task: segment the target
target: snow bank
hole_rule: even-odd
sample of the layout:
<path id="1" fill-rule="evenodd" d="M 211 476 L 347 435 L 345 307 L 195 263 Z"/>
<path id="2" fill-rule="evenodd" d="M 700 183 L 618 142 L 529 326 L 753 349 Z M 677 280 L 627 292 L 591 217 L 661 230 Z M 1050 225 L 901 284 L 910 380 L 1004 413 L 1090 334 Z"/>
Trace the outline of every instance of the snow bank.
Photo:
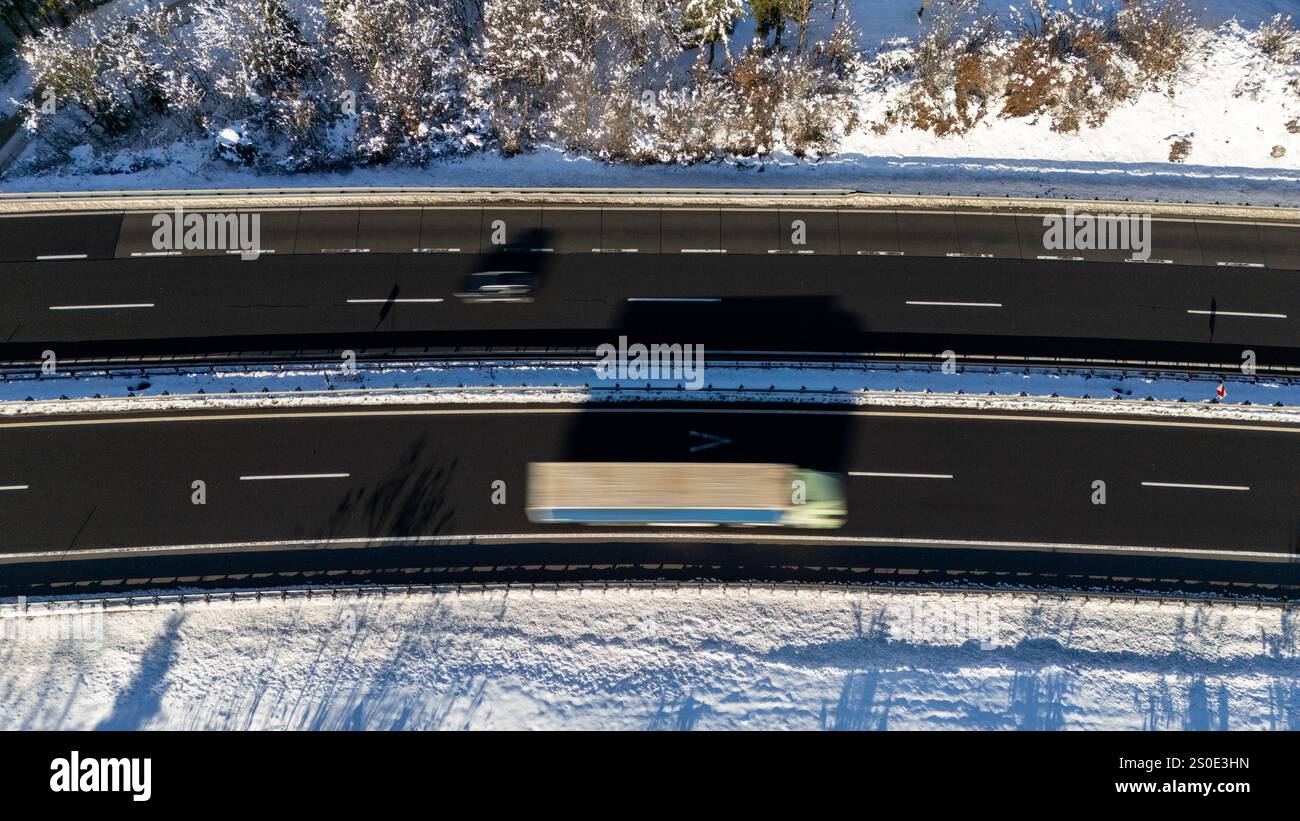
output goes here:
<path id="1" fill-rule="evenodd" d="M 77 632 L 50 623 L 70 616 L 0 619 L 0 729 L 744 729 L 1300 729 L 1300 628 L 1291 611 L 1205 602 L 1163 603 L 1004 593 L 743 590 L 728 588 L 443 594 L 148 608 L 93 617 L 92 629 Z"/>

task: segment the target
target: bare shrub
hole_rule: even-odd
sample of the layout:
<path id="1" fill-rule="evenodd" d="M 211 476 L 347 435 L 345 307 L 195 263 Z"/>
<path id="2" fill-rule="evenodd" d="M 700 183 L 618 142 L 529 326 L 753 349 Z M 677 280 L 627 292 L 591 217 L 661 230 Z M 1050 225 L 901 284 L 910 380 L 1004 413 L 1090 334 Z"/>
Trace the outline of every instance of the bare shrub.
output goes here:
<path id="1" fill-rule="evenodd" d="M 922 36 L 915 47 L 913 69 L 914 81 L 907 99 L 896 116 L 901 122 L 940 135 L 967 132 L 979 118 L 970 111 L 972 103 L 980 113 L 985 92 L 983 84 L 987 77 L 977 54 L 996 34 L 996 18 L 980 14 L 979 0 L 940 0 L 928 6 Z M 965 93 L 960 103 L 952 92 L 960 83 L 964 71 Z"/>
<path id="2" fill-rule="evenodd" d="M 1115 15 L 1115 31 L 1121 51 L 1135 62 L 1142 82 L 1153 85 L 1170 80 L 1182 69 L 1196 40 L 1200 16 L 1183 0 L 1127 0 L 1126 7 Z"/>
<path id="3" fill-rule="evenodd" d="M 1280 62 L 1300 62 L 1300 34 L 1289 15 L 1285 16 L 1279 13 L 1261 24 L 1254 37 L 1254 41 L 1262 53 Z"/>

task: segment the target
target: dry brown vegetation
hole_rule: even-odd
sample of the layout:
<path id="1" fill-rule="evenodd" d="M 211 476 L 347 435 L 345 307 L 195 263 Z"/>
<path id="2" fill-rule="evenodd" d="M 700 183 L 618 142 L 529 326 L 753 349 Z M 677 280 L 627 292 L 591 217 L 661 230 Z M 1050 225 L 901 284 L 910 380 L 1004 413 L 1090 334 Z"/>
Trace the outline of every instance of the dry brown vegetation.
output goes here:
<path id="1" fill-rule="evenodd" d="M 1264 54 L 1280 62 L 1300 62 L 1300 32 L 1293 23 L 1291 17 L 1278 14 L 1261 24 L 1255 36 L 1257 45 Z"/>
<path id="2" fill-rule="evenodd" d="M 903 104 L 891 113 L 885 122 L 871 124 L 879 133 L 897 124 L 924 129 L 939 135 L 964 133 L 989 114 L 1010 118 L 1046 117 L 1055 130 L 1070 132 L 1101 124 L 1116 104 L 1131 99 L 1142 90 L 1169 82 L 1185 64 L 1196 41 L 1198 19 L 1184 0 L 1128 0 L 1126 7 L 1112 14 L 1093 9 L 1082 12 L 1049 8 L 1043 0 L 1035 0 L 1010 32 L 997 31 L 994 19 L 980 16 L 976 0 L 937 0 L 929 5 L 925 32 L 915 48 L 911 71 L 915 79 Z"/>

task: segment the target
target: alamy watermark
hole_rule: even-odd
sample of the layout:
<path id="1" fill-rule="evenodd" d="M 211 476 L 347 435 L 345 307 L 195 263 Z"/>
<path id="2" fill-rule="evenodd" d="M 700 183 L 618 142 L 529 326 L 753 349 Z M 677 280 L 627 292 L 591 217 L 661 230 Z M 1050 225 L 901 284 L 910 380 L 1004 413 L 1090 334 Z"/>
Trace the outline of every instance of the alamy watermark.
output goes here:
<path id="1" fill-rule="evenodd" d="M 597 347 L 598 363 L 596 367 L 597 376 L 603 380 L 627 381 L 669 379 L 682 381 L 685 390 L 700 390 L 704 385 L 704 346 L 697 344 L 629 344 L 627 336 L 619 336 L 617 345 L 605 343 Z"/>
<path id="2" fill-rule="evenodd" d="M 104 647 L 104 611 L 98 607 L 84 607 L 75 603 L 43 602 L 36 605 L 29 605 L 26 597 L 21 597 L 0 601 L 0 643 L 9 641 L 50 640 L 83 643 L 93 648 Z"/>
<path id="3" fill-rule="evenodd" d="M 169 212 L 157 212 L 152 218 L 151 225 L 155 229 L 152 238 L 152 249 L 161 252 L 194 250 L 235 252 L 245 261 L 256 260 L 262 252 L 259 213 L 233 212 L 186 212 L 180 205 Z"/>
<path id="4" fill-rule="evenodd" d="M 956 607 L 951 600 L 930 603 L 920 597 L 890 606 L 887 612 L 891 637 L 917 644 L 940 643 L 957 645 L 975 642 L 983 650 L 996 649 L 1003 622 L 1000 609 L 991 603 L 974 601 Z"/>
<path id="5" fill-rule="evenodd" d="M 1141 261 L 1151 259 L 1151 214 L 1100 214 L 1076 213 L 1072 207 L 1067 207 L 1064 214 L 1053 214 L 1043 217 L 1044 233 L 1043 244 L 1045 249 L 1056 251 L 1095 250 L 1126 250 L 1131 252 L 1131 259 Z"/>

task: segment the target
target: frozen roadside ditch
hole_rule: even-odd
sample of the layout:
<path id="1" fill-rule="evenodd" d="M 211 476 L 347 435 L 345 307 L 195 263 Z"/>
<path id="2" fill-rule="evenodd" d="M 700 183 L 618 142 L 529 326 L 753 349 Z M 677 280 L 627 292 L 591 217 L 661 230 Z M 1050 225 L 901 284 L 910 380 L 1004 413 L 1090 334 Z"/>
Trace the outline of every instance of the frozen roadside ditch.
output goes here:
<path id="1" fill-rule="evenodd" d="M 546 360 L 404 362 L 360 363 L 354 369 L 316 364 L 109 370 L 47 375 L 11 374 L 0 377 L 0 416 L 17 416 L 199 409 L 373 405 L 626 402 L 763 402 L 871 406 L 943 407 L 992 410 L 1132 414 L 1300 423 L 1300 379 L 1145 372 L 1002 367 L 962 365 L 949 374 L 937 363 L 933 366 L 774 361 L 712 361 L 688 378 L 606 378 L 591 359 Z M 1221 383 L 1227 394 L 1221 399 L 1215 395 Z"/>

